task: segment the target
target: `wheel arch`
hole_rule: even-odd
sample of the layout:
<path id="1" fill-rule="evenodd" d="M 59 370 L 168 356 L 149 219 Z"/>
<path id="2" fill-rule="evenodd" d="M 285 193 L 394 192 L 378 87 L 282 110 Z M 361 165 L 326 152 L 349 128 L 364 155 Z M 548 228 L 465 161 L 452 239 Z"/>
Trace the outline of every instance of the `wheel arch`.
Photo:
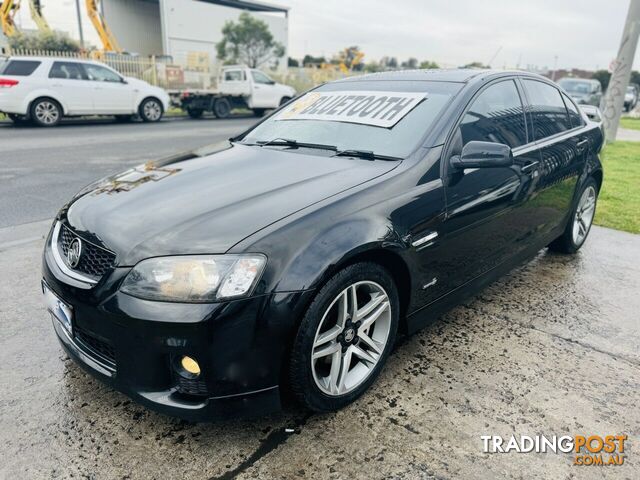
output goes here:
<path id="1" fill-rule="evenodd" d="M 394 248 L 386 247 L 377 242 L 369 244 L 358 246 L 345 253 L 340 257 L 331 262 L 327 262 L 323 268 L 319 271 L 312 283 L 312 287 L 316 292 L 323 287 L 335 274 L 351 265 L 364 262 L 374 263 L 381 266 L 387 270 L 395 283 L 400 301 L 400 307 L 399 330 L 404 333 L 407 331 L 406 316 L 411 300 L 412 283 L 410 270 L 408 264 L 399 252 L 397 246 Z M 304 311 L 309 306 L 305 304 Z"/>
<path id="2" fill-rule="evenodd" d="M 66 104 L 57 97 L 49 92 L 36 92 L 30 96 L 27 102 L 26 114 L 29 115 L 31 114 L 31 109 L 34 103 L 39 100 L 46 99 L 56 102 L 61 107 L 63 116 L 68 114 L 68 109 Z"/>

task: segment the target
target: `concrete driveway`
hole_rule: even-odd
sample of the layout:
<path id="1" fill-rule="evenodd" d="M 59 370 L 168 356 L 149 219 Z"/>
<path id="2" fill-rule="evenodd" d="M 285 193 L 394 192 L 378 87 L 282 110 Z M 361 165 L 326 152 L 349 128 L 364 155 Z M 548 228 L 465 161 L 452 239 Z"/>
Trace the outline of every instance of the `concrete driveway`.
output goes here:
<path id="1" fill-rule="evenodd" d="M 400 343 L 377 384 L 353 406 L 334 414 L 311 416 L 300 410 L 254 421 L 236 420 L 222 423 L 193 425 L 150 412 L 88 376 L 61 352 L 39 295 L 41 236 L 49 224 L 42 222 L 0 229 L 0 365 L 0 478 L 178 479 L 251 478 L 640 478 L 640 236 L 594 227 L 585 248 L 577 256 L 562 256 L 544 252 L 467 303 L 451 311 L 430 328 Z M 573 466 L 571 454 L 483 454 L 480 435 L 513 435 L 627 434 L 624 466 Z"/>

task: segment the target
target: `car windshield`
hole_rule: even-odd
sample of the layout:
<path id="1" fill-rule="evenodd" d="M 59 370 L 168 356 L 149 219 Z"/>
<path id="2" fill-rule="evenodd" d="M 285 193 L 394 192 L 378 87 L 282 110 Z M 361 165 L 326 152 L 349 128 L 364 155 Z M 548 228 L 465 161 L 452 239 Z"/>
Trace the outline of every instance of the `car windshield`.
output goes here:
<path id="1" fill-rule="evenodd" d="M 302 146 L 331 147 L 344 154 L 355 151 L 360 153 L 365 152 L 371 155 L 400 158 L 405 158 L 417 148 L 418 143 L 445 106 L 460 88 L 460 84 L 443 82 L 413 81 L 348 81 L 324 85 L 303 96 L 249 132 L 241 141 L 246 144 L 284 143 L 290 146 L 297 144 Z M 321 99 L 326 107 L 313 107 Z"/>
<path id="2" fill-rule="evenodd" d="M 577 80 L 561 80 L 559 83 L 562 88 L 568 92 L 572 93 L 587 94 L 591 91 L 591 83 L 589 82 Z"/>

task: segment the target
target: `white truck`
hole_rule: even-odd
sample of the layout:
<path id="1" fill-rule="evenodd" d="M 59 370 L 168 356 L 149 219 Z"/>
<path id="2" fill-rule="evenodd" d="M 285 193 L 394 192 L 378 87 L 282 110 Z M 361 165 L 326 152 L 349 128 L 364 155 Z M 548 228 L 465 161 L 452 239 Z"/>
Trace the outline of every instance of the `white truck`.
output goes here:
<path id="1" fill-rule="evenodd" d="M 296 96 L 296 91 L 291 87 L 277 83 L 262 71 L 244 66 L 225 66 L 221 71 L 216 90 L 186 90 L 172 94 L 173 103 L 183 109 L 193 118 L 200 118 L 205 111 L 211 112 L 218 118 L 227 118 L 233 108 L 247 108 L 253 111 L 256 116 L 263 116 L 266 110 L 277 108 Z"/>

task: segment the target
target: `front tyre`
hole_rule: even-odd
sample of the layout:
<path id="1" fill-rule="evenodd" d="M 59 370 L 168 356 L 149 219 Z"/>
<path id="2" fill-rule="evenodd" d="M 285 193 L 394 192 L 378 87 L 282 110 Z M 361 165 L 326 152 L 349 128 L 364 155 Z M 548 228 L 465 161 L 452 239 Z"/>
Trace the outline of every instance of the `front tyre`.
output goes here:
<path id="1" fill-rule="evenodd" d="M 62 109 L 59 103 L 52 99 L 46 98 L 42 98 L 34 101 L 31 106 L 30 111 L 30 116 L 32 120 L 37 126 L 44 127 L 52 127 L 58 125 L 63 115 Z"/>
<path id="2" fill-rule="evenodd" d="M 303 405 L 314 411 L 323 412 L 337 410 L 353 402 L 367 390 L 378 376 L 394 344 L 399 322 L 399 297 L 393 279 L 386 269 L 376 264 L 367 262 L 352 265 L 339 272 L 322 287 L 305 314 L 295 339 L 290 361 L 290 383 L 293 393 Z"/>
<path id="3" fill-rule="evenodd" d="M 598 192 L 598 187 L 595 179 L 591 177 L 587 180 L 580 193 L 578 200 L 563 234 L 549 245 L 549 249 L 563 253 L 575 253 L 582 247 L 590 231 L 595 214 Z"/>
<path id="4" fill-rule="evenodd" d="M 151 123 L 157 122 L 161 120 L 164 114 L 164 110 L 161 102 L 154 98 L 146 98 L 141 104 L 139 108 L 139 115 L 144 122 Z"/>

